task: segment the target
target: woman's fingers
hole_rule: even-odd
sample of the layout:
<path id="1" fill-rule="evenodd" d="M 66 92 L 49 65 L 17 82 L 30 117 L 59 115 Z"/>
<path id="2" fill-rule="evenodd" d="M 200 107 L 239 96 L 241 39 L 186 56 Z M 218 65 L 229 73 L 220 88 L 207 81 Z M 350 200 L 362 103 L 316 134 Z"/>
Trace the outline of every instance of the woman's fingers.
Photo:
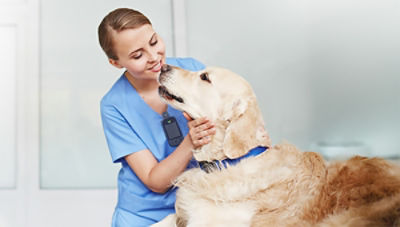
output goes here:
<path id="1" fill-rule="evenodd" d="M 200 133 L 208 130 L 209 129 L 213 128 L 215 126 L 210 122 L 209 121 L 204 123 L 200 125 L 199 124 L 196 128 L 195 126 L 194 129 L 196 133 Z"/>
<path id="2" fill-rule="evenodd" d="M 196 148 L 203 145 L 207 144 L 211 141 L 211 137 L 207 136 L 199 139 L 197 139 L 193 140 L 193 144 Z"/>
<path id="3" fill-rule="evenodd" d="M 207 144 L 211 141 L 209 137 L 203 137 L 203 138 L 196 141 L 195 141 L 194 145 L 197 147 Z"/>
<path id="4" fill-rule="evenodd" d="M 188 124 L 189 128 L 194 128 L 206 123 L 210 121 L 207 118 L 203 117 L 201 118 L 200 118 L 193 120 L 189 121 Z"/>
<path id="5" fill-rule="evenodd" d="M 199 131 L 196 136 L 199 140 L 200 139 L 211 136 L 211 135 L 215 134 L 215 128 L 209 128 L 211 129 L 203 130 Z"/>
<path id="6" fill-rule="evenodd" d="M 211 140 L 211 135 L 214 135 L 216 130 L 215 130 L 214 126 L 208 119 L 204 118 L 200 118 L 200 119 L 193 120 L 188 123 L 190 129 L 189 133 L 192 140 L 193 145 L 196 147 L 204 145 L 210 142 Z"/>
<path id="7" fill-rule="evenodd" d="M 183 112 L 183 114 L 186 119 L 186 120 L 190 121 L 194 120 L 190 117 L 190 115 L 185 112 Z"/>

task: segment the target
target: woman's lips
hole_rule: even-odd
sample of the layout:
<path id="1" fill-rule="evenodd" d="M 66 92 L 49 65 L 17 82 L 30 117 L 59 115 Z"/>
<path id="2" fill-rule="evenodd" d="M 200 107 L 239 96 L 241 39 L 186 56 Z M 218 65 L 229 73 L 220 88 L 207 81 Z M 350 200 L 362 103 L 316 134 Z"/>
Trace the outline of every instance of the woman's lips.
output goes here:
<path id="1" fill-rule="evenodd" d="M 152 72 L 159 72 L 160 71 L 162 66 L 161 61 L 160 61 L 150 69 Z"/>

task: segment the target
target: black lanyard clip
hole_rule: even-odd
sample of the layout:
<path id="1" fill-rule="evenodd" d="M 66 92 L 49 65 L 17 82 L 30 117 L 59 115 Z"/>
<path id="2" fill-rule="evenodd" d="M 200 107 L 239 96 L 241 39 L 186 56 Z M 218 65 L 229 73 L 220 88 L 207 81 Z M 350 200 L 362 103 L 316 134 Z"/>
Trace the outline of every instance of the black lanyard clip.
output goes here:
<path id="1" fill-rule="evenodd" d="M 169 116 L 168 112 L 164 112 L 162 115 L 164 119 L 162 121 L 162 126 L 165 134 L 168 141 L 169 145 L 174 147 L 179 145 L 182 141 L 183 140 L 183 136 L 178 124 L 178 123 L 175 117 L 171 116 Z"/>

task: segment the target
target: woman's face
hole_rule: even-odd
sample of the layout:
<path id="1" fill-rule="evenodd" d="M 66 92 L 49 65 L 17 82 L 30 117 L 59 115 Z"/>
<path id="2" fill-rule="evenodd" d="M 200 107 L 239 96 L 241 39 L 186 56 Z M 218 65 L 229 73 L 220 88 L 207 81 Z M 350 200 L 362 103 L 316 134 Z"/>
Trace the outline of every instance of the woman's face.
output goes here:
<path id="1" fill-rule="evenodd" d="M 119 68 L 125 68 L 129 73 L 132 76 L 136 79 L 156 79 L 160 72 L 162 66 L 165 62 L 165 45 L 163 41 L 153 29 L 151 25 L 145 25 L 134 29 L 127 29 L 120 32 L 114 32 L 113 36 L 114 50 L 118 56 L 118 60 L 109 59 L 110 63 Z"/>

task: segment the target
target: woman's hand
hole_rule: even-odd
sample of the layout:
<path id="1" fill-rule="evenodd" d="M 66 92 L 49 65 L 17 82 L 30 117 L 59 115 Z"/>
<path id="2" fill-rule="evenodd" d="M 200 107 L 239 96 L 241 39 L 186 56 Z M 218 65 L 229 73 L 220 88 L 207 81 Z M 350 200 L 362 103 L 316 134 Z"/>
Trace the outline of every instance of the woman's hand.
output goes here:
<path id="1" fill-rule="evenodd" d="M 185 111 L 184 113 L 184 117 L 188 120 L 189 134 L 192 143 L 195 149 L 203 145 L 207 144 L 211 141 L 211 137 L 210 136 L 215 134 L 215 129 L 213 124 L 206 118 L 205 117 L 193 120 Z"/>

